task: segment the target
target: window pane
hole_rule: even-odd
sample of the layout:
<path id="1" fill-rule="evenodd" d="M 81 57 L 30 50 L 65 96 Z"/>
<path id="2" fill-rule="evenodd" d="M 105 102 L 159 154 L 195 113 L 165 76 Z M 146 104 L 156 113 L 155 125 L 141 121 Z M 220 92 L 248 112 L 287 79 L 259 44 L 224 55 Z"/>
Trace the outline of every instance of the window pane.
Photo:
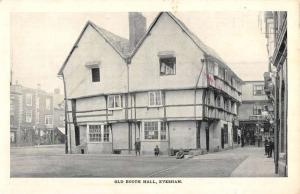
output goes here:
<path id="1" fill-rule="evenodd" d="M 151 92 L 149 93 L 150 105 L 155 105 L 155 100 L 154 102 L 155 96 L 154 92 Z"/>
<path id="2" fill-rule="evenodd" d="M 99 68 L 92 68 L 92 82 L 99 82 L 100 80 L 100 72 Z"/>
<path id="3" fill-rule="evenodd" d="M 109 96 L 108 99 L 108 108 L 114 108 L 114 97 L 113 96 Z"/>
<path id="4" fill-rule="evenodd" d="M 161 75 L 173 75 L 175 74 L 176 58 L 174 57 L 171 57 L 167 58 L 160 58 L 160 71 Z"/>
<path id="5" fill-rule="evenodd" d="M 101 129 L 101 125 L 89 125 L 89 141 L 92 142 L 101 142 L 101 136 L 102 138 Z"/>
<path id="6" fill-rule="evenodd" d="M 144 133 L 145 137 L 143 138 L 150 140 L 158 140 L 158 122 L 145 122 L 144 125 Z"/>
<path id="7" fill-rule="evenodd" d="M 120 96 L 118 95 L 116 96 L 115 97 L 115 108 L 121 107 L 120 106 Z"/>
<path id="8" fill-rule="evenodd" d="M 155 91 L 156 97 L 156 105 L 161 105 L 162 104 L 161 99 L 161 93 L 162 92 L 158 91 L 156 93 Z"/>
<path id="9" fill-rule="evenodd" d="M 166 140 L 166 123 L 165 122 L 161 122 L 161 129 L 160 133 L 161 137 L 160 136 L 161 140 Z"/>

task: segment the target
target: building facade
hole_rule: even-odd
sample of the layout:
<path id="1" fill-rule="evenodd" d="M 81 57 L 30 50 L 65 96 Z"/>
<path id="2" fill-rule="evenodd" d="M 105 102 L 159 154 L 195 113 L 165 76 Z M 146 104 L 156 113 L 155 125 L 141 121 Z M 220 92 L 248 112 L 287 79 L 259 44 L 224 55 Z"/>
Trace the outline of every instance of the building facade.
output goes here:
<path id="1" fill-rule="evenodd" d="M 265 21 L 266 37 L 268 41 L 268 45 L 267 45 L 269 57 L 269 72 L 264 73 L 265 81 L 265 89 L 266 93 L 273 104 L 274 110 L 274 114 L 271 115 L 274 120 L 273 124 L 275 129 L 274 133 L 275 137 L 275 172 L 282 176 L 287 176 L 288 163 L 287 140 L 287 118 L 288 94 L 287 87 L 288 89 L 287 58 L 287 12 L 282 11 L 276 12 L 266 12 L 264 17 Z"/>
<path id="2" fill-rule="evenodd" d="M 40 89 L 40 87 L 35 88 L 31 88 L 25 87 L 19 84 L 14 84 L 10 86 L 11 91 L 10 96 L 10 138 L 11 146 L 30 146 L 44 144 L 53 144 L 59 142 L 55 140 L 56 134 L 54 130 L 53 119 L 57 117 L 54 113 L 54 107 L 53 94 L 48 93 Z M 65 120 L 60 121 L 60 126 L 64 121 Z M 60 112 L 64 112 L 64 110 L 60 110 Z"/>
<path id="3" fill-rule="evenodd" d="M 244 81 L 242 87 L 242 102 L 239 108 L 239 126 L 241 130 L 244 141 L 246 145 L 253 145 L 262 146 L 262 142 L 263 142 L 265 138 L 273 137 L 273 130 L 269 122 L 263 114 L 266 105 L 269 111 L 272 111 L 272 108 L 270 100 L 267 97 L 264 90 L 264 81 Z"/>
<path id="4" fill-rule="evenodd" d="M 68 140 L 68 145 L 70 153 L 127 153 L 134 150 L 134 143 L 138 138 L 141 142 L 141 154 L 153 154 L 154 147 L 158 145 L 162 154 L 167 154 L 174 150 L 184 149 L 189 150 L 215 151 L 223 149 L 232 148 L 237 141 L 236 129 L 233 125 L 241 99 L 241 80 L 212 49 L 208 47 L 201 41 L 177 18 L 169 12 L 160 12 L 145 33 L 145 26 L 135 29 L 135 25 L 130 25 L 130 32 L 138 30 L 138 34 L 143 33 L 139 40 L 134 43 L 105 30 L 90 22 L 87 23 L 58 74 L 63 77 L 67 102 Z M 138 24 L 144 23 L 145 18 L 139 13 L 134 13 L 136 18 L 128 24 L 143 20 Z M 128 45 L 135 45 L 133 50 Z"/>

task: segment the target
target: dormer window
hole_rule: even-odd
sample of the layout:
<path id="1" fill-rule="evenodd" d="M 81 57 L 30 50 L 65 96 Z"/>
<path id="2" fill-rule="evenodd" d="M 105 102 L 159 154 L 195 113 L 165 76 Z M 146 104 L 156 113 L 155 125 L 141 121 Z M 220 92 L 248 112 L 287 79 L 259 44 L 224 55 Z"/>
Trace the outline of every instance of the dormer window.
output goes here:
<path id="1" fill-rule="evenodd" d="M 170 51 L 166 51 L 162 52 L 159 52 L 158 54 L 160 66 L 160 75 L 175 75 L 176 73 L 176 58 L 174 52 Z"/>

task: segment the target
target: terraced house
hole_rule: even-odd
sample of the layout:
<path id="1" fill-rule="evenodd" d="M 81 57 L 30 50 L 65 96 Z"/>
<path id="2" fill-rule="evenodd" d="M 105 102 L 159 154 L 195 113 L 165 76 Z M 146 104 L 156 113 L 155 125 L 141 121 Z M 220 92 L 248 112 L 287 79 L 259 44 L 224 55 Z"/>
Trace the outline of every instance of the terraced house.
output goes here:
<path id="1" fill-rule="evenodd" d="M 58 74 L 63 77 L 65 92 L 67 116 L 68 151 L 72 153 L 127 153 L 134 149 L 134 143 L 138 137 L 141 141 L 141 153 L 146 154 L 153 154 L 154 147 L 158 145 L 162 154 L 168 154 L 172 150 L 184 149 L 214 151 L 231 147 L 237 142 L 237 131 L 233 124 L 236 119 L 238 107 L 241 100 L 241 80 L 218 55 L 189 30 L 182 22 L 171 13 L 167 12 L 160 12 L 146 31 L 146 19 L 139 13 L 129 13 L 129 40 L 118 36 L 99 27 L 88 21 Z"/>

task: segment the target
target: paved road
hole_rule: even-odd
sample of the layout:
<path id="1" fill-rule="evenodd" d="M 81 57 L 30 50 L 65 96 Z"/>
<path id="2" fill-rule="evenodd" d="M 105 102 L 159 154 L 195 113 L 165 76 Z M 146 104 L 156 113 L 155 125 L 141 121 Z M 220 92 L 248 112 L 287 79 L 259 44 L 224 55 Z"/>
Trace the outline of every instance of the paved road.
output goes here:
<path id="1" fill-rule="evenodd" d="M 179 160 L 172 157 L 165 157 L 143 156 L 139 157 L 131 156 L 107 155 L 67 155 L 63 154 L 64 150 L 63 146 L 52 146 L 36 148 L 11 148 L 11 177 L 108 177 L 106 178 L 115 177 L 229 177 L 235 169 L 241 165 L 245 160 L 253 155 L 257 155 L 263 153 L 262 148 L 236 148 L 236 149 L 202 155 L 191 158 Z"/>

